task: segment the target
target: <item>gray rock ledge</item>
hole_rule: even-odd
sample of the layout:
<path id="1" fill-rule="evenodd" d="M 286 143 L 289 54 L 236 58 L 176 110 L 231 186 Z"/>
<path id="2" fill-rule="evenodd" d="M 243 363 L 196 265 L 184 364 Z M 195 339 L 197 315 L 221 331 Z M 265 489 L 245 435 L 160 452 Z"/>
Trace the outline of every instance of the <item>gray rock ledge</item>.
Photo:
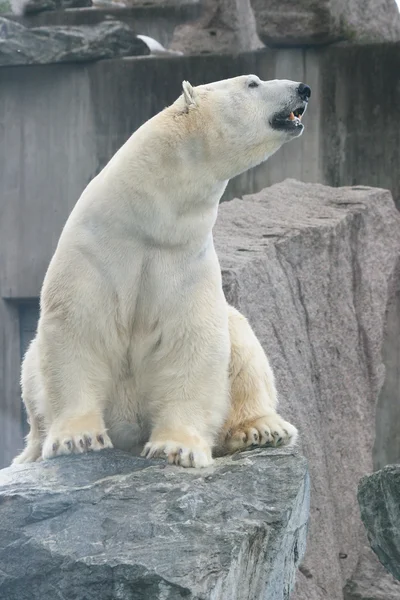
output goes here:
<path id="1" fill-rule="evenodd" d="M 290 450 L 263 449 L 218 459 L 212 467 L 200 470 L 189 470 L 139 458 L 113 450 L 12 467 L 0 471 L 0 598 L 10 600 L 54 600 L 58 598 L 75 598 L 81 600 L 177 600 L 183 598 L 190 600 L 287 600 L 294 585 L 296 569 L 304 553 L 309 509 L 309 482 L 306 460 Z"/>
<path id="2" fill-rule="evenodd" d="M 150 51 L 145 43 L 139 39 L 128 25 L 117 21 L 105 22 L 92 26 L 81 25 L 72 27 L 56 26 L 27 28 L 17 22 L 0 17 L 0 66 L 55 63 L 62 62 L 79 62 L 126 56 L 149 55 Z"/>

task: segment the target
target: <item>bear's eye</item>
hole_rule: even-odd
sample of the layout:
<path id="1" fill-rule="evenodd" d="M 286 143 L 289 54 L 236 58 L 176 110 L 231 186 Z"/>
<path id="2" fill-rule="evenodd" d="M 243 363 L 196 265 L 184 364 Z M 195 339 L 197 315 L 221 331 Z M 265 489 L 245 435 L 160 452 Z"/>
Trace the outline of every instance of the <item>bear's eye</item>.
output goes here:
<path id="1" fill-rule="evenodd" d="M 253 80 L 249 82 L 248 85 L 249 88 L 255 88 L 259 86 L 259 83 L 257 81 Z"/>

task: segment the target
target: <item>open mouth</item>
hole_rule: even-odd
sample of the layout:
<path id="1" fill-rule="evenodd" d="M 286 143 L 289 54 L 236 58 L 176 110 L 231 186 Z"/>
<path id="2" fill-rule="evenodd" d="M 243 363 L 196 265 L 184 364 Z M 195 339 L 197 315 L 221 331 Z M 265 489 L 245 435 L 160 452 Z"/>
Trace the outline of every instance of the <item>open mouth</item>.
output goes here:
<path id="1" fill-rule="evenodd" d="M 281 130 L 293 131 L 294 132 L 298 131 L 298 132 L 302 131 L 304 127 L 301 121 L 303 115 L 307 107 L 307 103 L 303 102 L 291 111 L 286 110 L 276 114 L 271 120 L 271 124 L 274 129 Z"/>

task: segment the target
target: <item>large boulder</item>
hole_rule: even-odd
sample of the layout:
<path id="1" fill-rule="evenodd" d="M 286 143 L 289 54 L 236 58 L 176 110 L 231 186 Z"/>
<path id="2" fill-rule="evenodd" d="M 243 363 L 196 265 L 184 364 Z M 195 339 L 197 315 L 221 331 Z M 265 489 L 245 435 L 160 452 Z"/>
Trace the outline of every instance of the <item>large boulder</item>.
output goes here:
<path id="1" fill-rule="evenodd" d="M 385 375 L 381 354 L 387 305 L 395 289 L 394 275 L 400 260 L 400 218 L 389 192 L 366 187 L 334 188 L 288 180 L 253 195 L 222 204 L 215 229 L 215 244 L 220 257 L 227 299 L 247 316 L 268 355 L 275 370 L 283 415 L 299 427 L 302 451 L 309 460 L 311 479 L 311 523 L 306 556 L 297 579 L 295 600 L 343 600 L 343 587 L 352 579 L 367 542 L 357 503 L 357 483 L 364 474 L 372 471 L 372 449 L 374 444 L 376 403 Z"/>
<path id="2" fill-rule="evenodd" d="M 217 460 L 214 466 L 201 470 L 190 470 L 164 465 L 163 461 L 149 461 L 112 450 L 9 468 L 0 472 L 0 598 L 10 600 L 54 600 L 59 597 L 83 600 L 179 600 L 212 600 L 287 600 L 294 583 L 296 568 L 304 553 L 308 515 L 309 487 L 306 460 L 288 451 L 271 449 L 252 452 Z"/>
<path id="3" fill-rule="evenodd" d="M 202 15 L 198 20 L 191 23 L 180 25 L 175 29 L 173 38 L 170 48 L 188 54 L 221 53 L 235 53 L 256 50 L 263 47 L 256 30 L 256 24 L 249 0 L 202 0 Z"/>
<path id="4" fill-rule="evenodd" d="M 340 40 L 361 41 L 371 41 L 396 40 L 400 39 L 400 15 L 395 0 L 300 0 L 295 3 L 291 0 L 250 0 L 257 24 L 257 32 L 264 43 L 274 45 L 324 44 Z"/>
<path id="5" fill-rule="evenodd" d="M 138 38 L 129 26 L 118 21 L 104 22 L 94 26 L 82 26 L 68 27 L 58 26 L 33 28 L 29 29 L 18 23 L 4 18 L 0 18 L 0 66 L 22 65 L 29 64 L 44 64 L 48 63 L 89 61 L 115 57 L 151 54 L 148 46 Z"/>
<path id="6" fill-rule="evenodd" d="M 381 470 L 363 478 L 360 482 L 358 494 L 362 520 L 366 528 L 371 546 L 384 566 L 400 581 L 400 465 L 389 465 Z"/>

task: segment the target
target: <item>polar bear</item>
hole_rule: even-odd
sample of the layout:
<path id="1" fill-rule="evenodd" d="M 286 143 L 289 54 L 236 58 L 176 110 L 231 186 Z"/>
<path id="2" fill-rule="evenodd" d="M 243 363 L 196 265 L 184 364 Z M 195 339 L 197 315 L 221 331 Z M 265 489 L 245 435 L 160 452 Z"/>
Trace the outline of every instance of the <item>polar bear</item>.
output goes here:
<path id="1" fill-rule="evenodd" d="M 183 93 L 175 102 L 140 127 L 85 189 L 67 221 L 45 277 L 41 293 L 41 312 L 36 336 L 27 351 L 22 368 L 22 390 L 30 424 L 26 448 L 13 462 L 20 463 L 115 446 L 128 451 L 145 443 L 142 456 L 166 458 L 168 462 L 185 467 L 204 467 L 211 464 L 214 449 L 230 452 L 254 445 L 295 443 L 298 430 L 278 415 L 275 382 L 268 360 L 245 317 L 227 303 L 223 293 L 220 268 L 211 233 L 216 220 L 219 202 L 229 179 L 267 159 L 284 144 L 303 133 L 302 119 L 311 91 L 306 84 L 284 80 L 263 81 L 253 74 L 194 87 L 183 81 Z"/>

